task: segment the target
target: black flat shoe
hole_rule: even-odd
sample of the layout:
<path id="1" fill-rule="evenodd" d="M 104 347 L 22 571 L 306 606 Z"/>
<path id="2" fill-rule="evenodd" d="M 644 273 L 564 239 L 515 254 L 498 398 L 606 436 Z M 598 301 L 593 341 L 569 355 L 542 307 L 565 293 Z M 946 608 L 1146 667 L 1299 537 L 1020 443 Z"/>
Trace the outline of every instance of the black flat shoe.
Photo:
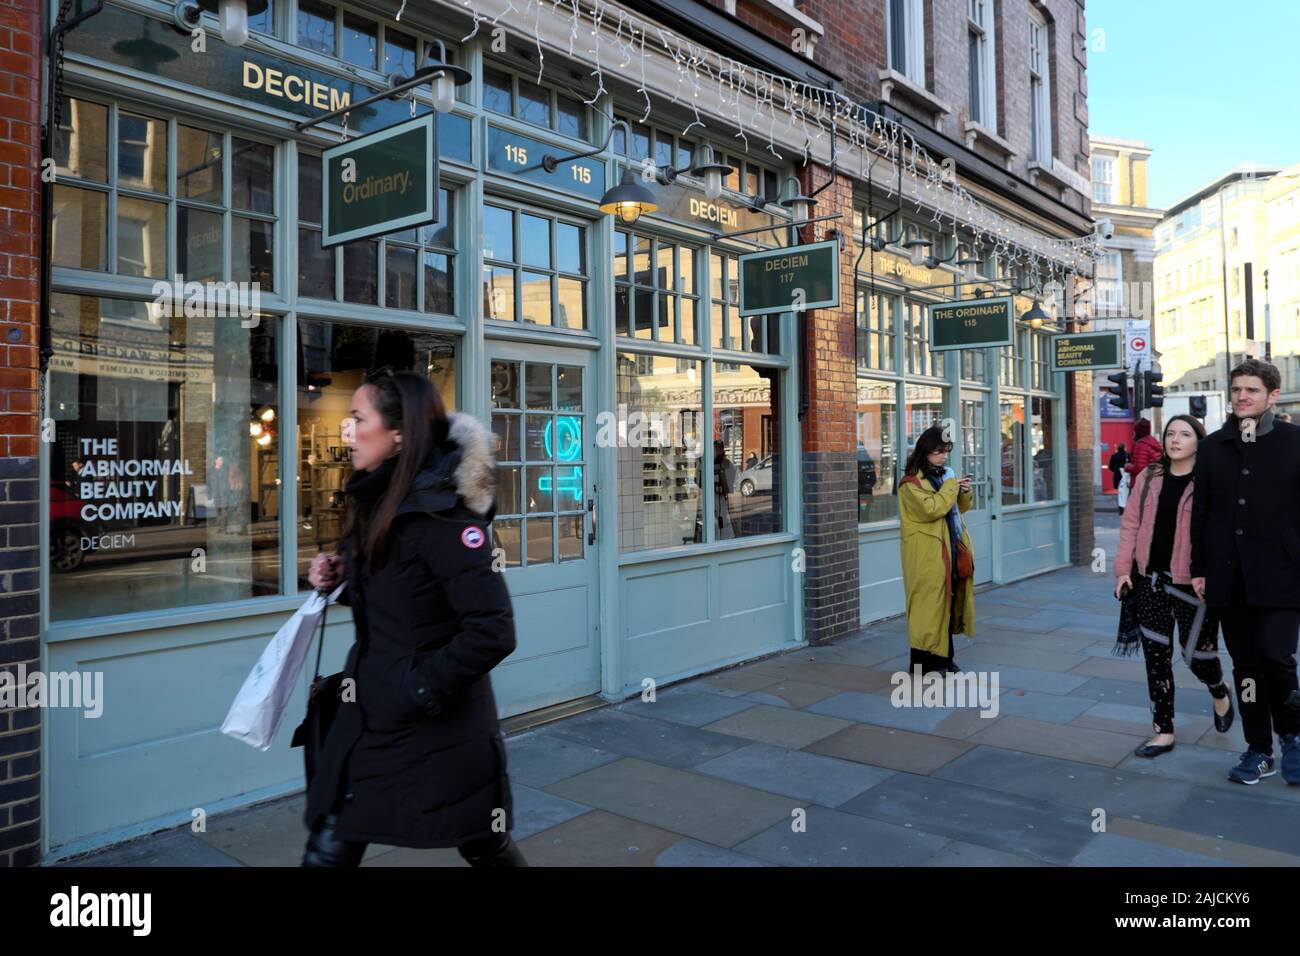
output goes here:
<path id="1" fill-rule="evenodd" d="M 1174 750 L 1175 744 L 1172 743 L 1167 745 L 1157 745 L 1145 744 L 1135 749 L 1134 754 L 1139 757 L 1151 759 Z"/>
<path id="2" fill-rule="evenodd" d="M 1228 701 L 1229 707 L 1226 713 L 1221 715 L 1214 711 L 1214 724 L 1217 731 L 1221 733 L 1227 733 L 1233 725 L 1235 717 L 1235 712 L 1230 695 Z"/>

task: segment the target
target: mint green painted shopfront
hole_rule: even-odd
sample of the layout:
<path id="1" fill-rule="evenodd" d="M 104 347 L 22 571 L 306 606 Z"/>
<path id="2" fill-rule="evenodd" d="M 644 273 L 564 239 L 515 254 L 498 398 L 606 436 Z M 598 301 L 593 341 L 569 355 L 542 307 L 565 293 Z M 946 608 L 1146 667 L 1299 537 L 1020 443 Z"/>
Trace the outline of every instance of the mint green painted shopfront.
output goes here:
<path id="1" fill-rule="evenodd" d="M 610 131 L 609 118 L 583 102 L 586 69 L 569 76 L 548 52 L 546 77 L 513 48 L 492 55 L 483 36 L 460 46 L 414 4 L 402 20 L 315 0 L 275 0 L 243 48 L 227 47 L 211 29 L 205 55 L 171 25 L 171 3 L 117 0 L 68 36 L 53 212 L 52 345 L 46 412 L 57 428 L 41 459 L 48 564 L 42 571 L 44 668 L 104 673 L 103 717 L 51 709 L 44 745 L 46 855 L 48 860 L 300 788 L 301 752 L 288 749 L 288 732 L 303 709 L 306 675 L 273 748 L 263 754 L 218 732 L 234 695 L 271 635 L 304 599 L 309 559 L 336 543 L 349 464 L 345 435 L 350 395 L 368 371 L 386 364 L 429 374 L 447 406 L 489 421 L 499 440 L 500 490 L 493 535 L 517 612 L 519 648 L 493 675 L 503 717 L 594 698 L 607 700 L 801 643 L 799 468 L 793 315 L 738 316 L 737 256 L 787 241 L 784 209 L 754 204 L 791 174 L 766 151 L 737 152 L 738 140 L 682 137 L 689 122 L 641 124 L 641 98 L 612 100 L 632 130 L 590 159 L 541 172 L 539 151 L 561 155 L 599 148 Z M 341 139 L 338 120 L 300 133 L 295 124 L 385 88 L 389 73 L 412 74 L 438 39 L 472 78 L 437 124 L 440 171 L 438 222 L 333 248 L 322 247 L 320 151 Z M 690 167 L 706 142 L 736 170 L 715 202 L 689 174 L 656 189 L 660 210 L 629 225 L 600 212 L 597 201 L 628 161 Z M 154 284 L 177 276 L 198 283 L 257 283 L 257 315 L 247 319 L 158 304 Z M 353 111 L 347 132 L 360 136 L 410 118 L 412 101 L 396 98 Z M 323 668 L 338 668 L 352 637 L 347 610 L 332 610 Z M 737 242 L 721 232 L 779 226 Z M 417 113 L 433 108 L 427 85 L 414 98 Z"/>

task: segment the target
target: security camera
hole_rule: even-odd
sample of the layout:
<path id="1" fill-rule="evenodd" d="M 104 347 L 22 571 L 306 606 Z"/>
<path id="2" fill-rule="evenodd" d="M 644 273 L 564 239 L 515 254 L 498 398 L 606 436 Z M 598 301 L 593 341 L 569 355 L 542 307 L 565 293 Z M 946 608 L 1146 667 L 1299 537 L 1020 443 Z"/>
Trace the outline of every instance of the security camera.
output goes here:
<path id="1" fill-rule="evenodd" d="M 1112 221 L 1108 219 L 1102 219 L 1097 222 L 1095 228 L 1098 235 L 1103 241 L 1108 241 L 1114 238 L 1114 225 Z"/>

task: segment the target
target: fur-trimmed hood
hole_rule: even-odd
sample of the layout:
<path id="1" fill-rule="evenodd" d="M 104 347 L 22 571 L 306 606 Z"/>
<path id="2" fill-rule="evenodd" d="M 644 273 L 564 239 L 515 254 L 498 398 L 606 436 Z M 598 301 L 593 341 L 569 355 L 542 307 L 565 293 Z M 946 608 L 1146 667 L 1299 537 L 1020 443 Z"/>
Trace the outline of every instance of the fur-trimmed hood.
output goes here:
<path id="1" fill-rule="evenodd" d="M 454 508 L 459 500 L 471 511 L 490 521 L 495 512 L 496 475 L 491 433 L 475 416 L 461 412 L 448 412 L 449 429 L 446 443 L 440 446 L 431 464 L 416 475 L 409 494 L 399 509 L 398 514 L 408 511 L 441 512 Z"/>

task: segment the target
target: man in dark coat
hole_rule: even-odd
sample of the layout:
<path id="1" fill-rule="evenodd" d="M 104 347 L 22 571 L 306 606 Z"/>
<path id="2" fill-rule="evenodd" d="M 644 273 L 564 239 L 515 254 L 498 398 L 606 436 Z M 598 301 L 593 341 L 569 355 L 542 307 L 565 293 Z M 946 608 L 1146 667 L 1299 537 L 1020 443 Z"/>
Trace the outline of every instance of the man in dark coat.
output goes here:
<path id="1" fill-rule="evenodd" d="M 502 575 L 494 567 L 487 526 L 495 512 L 489 432 L 472 415 L 449 413 L 449 441 L 417 475 L 395 516 L 385 559 L 360 581 L 362 561 L 349 552 L 345 555 L 348 585 L 344 592 L 353 610 L 357 636 L 343 671 L 345 690 L 309 783 L 304 819 L 310 831 L 327 821 L 325 841 L 313 838 L 303 865 L 356 865 L 367 843 L 422 848 L 457 846 L 472 864 L 476 853 L 493 859 L 492 865 L 525 865 L 508 838 L 513 812 L 505 753 L 489 671 L 516 648 L 511 602 Z M 348 490 L 364 505 L 367 480 L 382 477 L 383 466 L 370 473 L 355 472 Z"/>
<path id="2" fill-rule="evenodd" d="M 1285 703 L 1297 689 L 1296 654 L 1300 620 L 1300 427 L 1276 420 L 1270 408 L 1280 395 L 1280 374 L 1273 364 L 1250 358 L 1231 371 L 1230 388 L 1233 410 L 1223 427 L 1200 442 L 1195 469 L 1192 528 L 1191 576 L 1194 590 L 1212 608 L 1220 609 L 1223 632 L 1232 660 L 1244 732 L 1249 748 L 1228 778 L 1249 785 L 1276 773 L 1272 733 L 1279 734 L 1284 780 L 1300 785 L 1300 716 Z"/>

